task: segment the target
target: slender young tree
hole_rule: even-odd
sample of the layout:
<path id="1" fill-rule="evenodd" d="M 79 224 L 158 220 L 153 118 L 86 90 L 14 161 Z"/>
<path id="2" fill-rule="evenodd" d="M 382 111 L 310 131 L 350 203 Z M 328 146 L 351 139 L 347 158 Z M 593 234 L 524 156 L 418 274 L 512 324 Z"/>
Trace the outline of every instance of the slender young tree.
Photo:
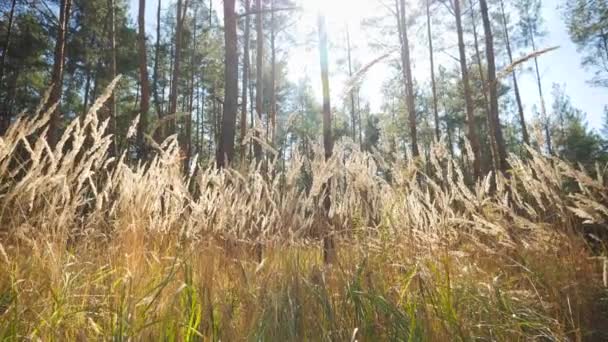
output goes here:
<path id="1" fill-rule="evenodd" d="M 497 89 L 498 85 L 498 81 L 496 76 L 496 72 L 494 48 L 494 42 L 489 13 L 486 0 L 479 0 L 484 29 L 486 46 L 486 56 L 488 68 L 488 82 L 490 101 L 490 114 L 492 126 L 490 130 L 497 149 L 496 161 L 499 171 L 506 172 L 508 166 L 506 150 L 500 121 L 498 103 L 498 93 Z"/>
<path id="2" fill-rule="evenodd" d="M 62 92 L 65 57 L 65 50 L 66 34 L 68 30 L 68 26 L 72 1 L 70 0 L 62 0 L 60 3 L 60 14 L 54 53 L 54 60 L 52 74 L 52 85 L 49 97 L 47 102 L 43 108 L 43 113 L 49 110 L 53 105 L 57 104 L 57 106 L 52 112 L 50 116 L 48 135 L 48 143 L 52 148 L 56 145 L 58 137 L 58 133 L 61 116 L 59 106 Z"/>
<path id="3" fill-rule="evenodd" d="M 403 78 L 405 83 L 406 100 L 409 122 L 411 145 L 412 153 L 415 158 L 419 153 L 417 138 L 416 115 L 415 101 L 414 98 L 413 81 L 411 63 L 409 41 L 407 30 L 408 25 L 405 8 L 405 0 L 400 0 L 396 2 L 401 51 L 401 57 Z"/>
<path id="4" fill-rule="evenodd" d="M 145 32 L 145 12 L 146 0 L 139 0 L 138 27 L 138 48 L 139 60 L 140 82 L 141 89 L 140 112 L 140 117 L 137 129 L 137 143 L 139 155 L 139 158 L 145 158 L 147 153 L 146 151 L 144 137 L 147 128 L 150 97 L 150 88 L 147 64 L 146 35 Z"/>
<path id="5" fill-rule="evenodd" d="M 271 66 L 270 93 L 271 91 L 269 112 L 270 118 L 270 140 L 274 146 L 275 142 L 276 130 L 277 97 L 276 92 L 276 38 L 275 5 L 275 0 L 270 0 L 271 9 L 270 7 L 271 14 L 270 31 Z"/>
<path id="6" fill-rule="evenodd" d="M 238 69 L 237 16 L 235 10 L 235 0 L 224 0 L 224 29 L 225 51 L 225 59 L 224 80 L 225 84 L 223 114 L 221 120 L 221 131 L 219 135 L 219 146 L 216 159 L 218 167 L 223 167 L 228 165 L 232 162 L 234 155 L 234 149 L 236 126 L 236 117 L 238 109 Z"/>
<path id="7" fill-rule="evenodd" d="M 467 124 L 467 134 L 473 153 L 473 171 L 475 179 L 481 177 L 480 151 L 480 145 L 475 122 L 474 108 L 471 95 L 468 70 L 463 32 L 461 15 L 460 0 L 453 0 L 454 9 L 454 13 L 456 21 L 461 73 L 464 94 L 466 114 Z"/>

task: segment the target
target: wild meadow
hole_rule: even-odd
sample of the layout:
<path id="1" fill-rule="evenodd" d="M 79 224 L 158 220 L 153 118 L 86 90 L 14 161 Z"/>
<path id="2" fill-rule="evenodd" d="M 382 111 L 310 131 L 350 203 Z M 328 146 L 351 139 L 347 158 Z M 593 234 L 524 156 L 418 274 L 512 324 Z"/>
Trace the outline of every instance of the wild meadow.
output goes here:
<path id="1" fill-rule="evenodd" d="M 185 172 L 174 135 L 155 147 L 154 158 L 143 164 L 126 154 L 110 156 L 111 136 L 104 133 L 108 121 L 98 119 L 97 112 L 109 95 L 107 91 L 84 117 L 71 120 L 54 149 L 43 138 L 50 112 L 20 117 L 0 140 L 0 340 L 82 341 L 93 340 L 236 341 L 240 340 L 423 341 L 600 341 L 608 339 L 608 264 L 605 259 L 606 223 L 608 219 L 607 167 L 598 164 L 592 171 L 540 153 L 530 147 L 525 157 L 509 156 L 510 172 L 490 174 L 475 182 L 466 173 L 468 158 L 454 159 L 438 142 L 426 156 L 385 160 L 378 154 L 364 152 L 347 140 L 336 145 L 332 157 L 326 161 L 319 146 L 312 159 L 296 154 L 286 163 L 277 162 L 256 168 L 254 164 L 222 169 L 195 163 Z M 324 260 L 324 241 L 332 241 L 332 260 Z M 324 209 L 329 195 L 330 211 Z"/>

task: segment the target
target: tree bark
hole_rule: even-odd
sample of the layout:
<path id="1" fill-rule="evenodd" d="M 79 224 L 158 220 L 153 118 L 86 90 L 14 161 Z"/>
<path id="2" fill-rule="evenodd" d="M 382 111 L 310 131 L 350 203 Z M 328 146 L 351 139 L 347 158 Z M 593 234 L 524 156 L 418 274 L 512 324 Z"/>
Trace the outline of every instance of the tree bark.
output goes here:
<path id="1" fill-rule="evenodd" d="M 528 145 L 530 144 L 529 136 L 525 119 L 522 101 L 520 93 L 519 88 L 518 82 L 515 70 L 512 70 L 512 77 L 515 95 L 517 105 L 518 109 L 519 118 L 522 131 L 522 135 L 524 143 Z M 500 2 L 503 27 L 504 30 L 506 47 L 509 59 L 509 63 L 512 64 L 513 63 L 513 59 L 509 33 L 507 25 L 507 22 L 504 5 L 504 1 L 502 0 Z"/>
<path id="2" fill-rule="evenodd" d="M 139 0 L 138 27 L 138 38 L 139 60 L 140 81 L 141 87 L 140 114 L 139 123 L 137 129 L 137 144 L 140 159 L 146 158 L 147 151 L 145 145 L 145 138 L 144 136 L 147 128 L 150 99 L 150 88 L 147 64 L 147 58 L 145 26 L 145 6 L 146 0 Z"/>
<path id="3" fill-rule="evenodd" d="M 553 154 L 552 142 L 549 124 L 549 120 L 546 108 L 541 79 L 539 68 L 538 58 L 534 57 L 535 68 L 535 72 L 537 84 L 541 106 L 541 113 L 546 139 L 547 148 L 547 152 L 551 155 Z M 533 34 L 532 33 L 531 38 L 532 47 L 533 51 L 536 51 L 536 46 Z"/>
<path id="4" fill-rule="evenodd" d="M 427 33 L 429 47 L 430 67 L 431 83 L 433 102 L 433 110 L 435 126 L 435 136 L 437 141 L 439 141 L 441 137 L 439 117 L 438 110 L 438 103 L 436 85 L 434 66 L 434 55 L 432 34 L 431 23 L 430 6 L 431 0 L 426 0 Z"/>
<path id="5" fill-rule="evenodd" d="M 158 83 L 159 79 L 160 57 L 160 48 L 161 26 L 161 8 L 162 0 L 158 0 L 157 14 L 156 19 L 156 32 L 155 55 L 154 60 L 153 83 L 153 90 L 154 102 L 159 122 L 163 116 L 162 111 L 161 102 L 159 94 L 159 85 Z M 155 139 L 159 142 L 164 136 L 164 126 L 160 126 L 155 134 Z"/>
<path id="6" fill-rule="evenodd" d="M 398 19 L 400 35 L 401 48 L 402 70 L 405 84 L 406 100 L 409 122 L 412 154 L 415 157 L 419 156 L 419 152 L 417 140 L 416 115 L 415 101 L 414 98 L 413 81 L 410 55 L 409 40 L 407 30 L 407 20 L 405 8 L 405 0 L 400 0 L 397 6 L 398 10 Z"/>
<path id="7" fill-rule="evenodd" d="M 352 137 L 353 141 L 356 141 L 357 132 L 356 129 L 356 121 L 355 98 L 355 92 L 354 87 L 351 86 L 350 93 L 350 105 L 352 133 Z M 348 66 L 349 79 L 352 79 L 353 75 L 352 64 L 352 57 L 351 48 L 350 33 L 348 25 L 346 27 L 347 58 Z"/>
<path id="8" fill-rule="evenodd" d="M 475 55 L 476 57 L 479 73 L 481 84 L 481 91 L 483 96 L 484 108 L 486 112 L 486 118 L 489 135 L 490 145 L 490 151 L 494 170 L 499 170 L 497 146 L 494 135 L 492 134 L 493 120 L 491 113 L 490 104 L 488 93 L 487 85 L 484 73 L 484 69 L 479 45 L 479 41 L 477 31 L 477 27 L 475 14 L 473 0 L 469 0 L 471 18 L 474 40 Z"/>
<path id="9" fill-rule="evenodd" d="M 220 138 L 220 142 L 217 155 L 217 164 L 219 168 L 229 165 L 233 159 L 234 151 L 236 116 L 238 109 L 238 69 L 237 24 L 237 16 L 235 10 L 235 0 L 224 0 L 224 16 L 225 62 L 225 70 L 224 74 L 225 82 L 224 102 Z"/>
<path id="10" fill-rule="evenodd" d="M 115 7 L 114 0 L 108 0 L 109 21 L 109 33 L 111 76 L 112 79 L 116 78 L 117 74 L 117 59 L 116 48 L 115 25 Z M 109 112 L 108 116 L 109 118 L 109 133 L 113 135 L 111 144 L 109 150 L 110 154 L 115 156 L 118 155 L 117 148 L 117 131 L 116 127 L 117 107 L 115 95 L 119 89 L 115 88 L 108 101 Z"/>
<path id="11" fill-rule="evenodd" d="M 58 133 L 61 116 L 59 106 L 61 98 L 63 83 L 63 75 L 65 59 L 65 48 L 66 34 L 68 27 L 72 0 L 62 0 L 60 4 L 60 16 L 55 48 L 54 55 L 54 61 L 52 75 L 52 86 L 48 100 L 44 107 L 42 113 L 48 111 L 53 105 L 57 104 L 57 107 L 51 112 L 47 139 L 50 146 L 55 148 L 58 138 Z"/>
<path id="12" fill-rule="evenodd" d="M 485 36 L 487 61 L 488 67 L 488 82 L 490 101 L 490 108 L 493 139 L 496 145 L 498 171 L 506 172 L 508 165 L 506 151 L 499 114 L 498 101 L 498 94 L 497 89 L 498 85 L 498 81 L 496 77 L 496 72 L 493 36 L 489 14 L 486 0 L 479 0 L 483 22 Z"/>
<path id="13" fill-rule="evenodd" d="M 257 42 L 256 57 L 256 109 L 258 122 L 262 122 L 263 104 L 263 64 L 264 48 L 263 25 L 262 0 L 256 0 L 256 8 L 259 12 L 256 16 L 256 38 Z M 258 142 L 254 142 L 254 154 L 257 162 L 260 163 L 262 159 L 262 150 L 261 146 Z M 259 133 L 256 132 L 256 135 L 259 139 Z"/>
<path id="14" fill-rule="evenodd" d="M 465 48 L 461 18 L 460 0 L 454 0 L 454 12 L 456 20 L 456 24 L 458 39 L 459 52 L 461 72 L 466 110 L 468 137 L 473 153 L 473 169 L 474 177 L 478 179 L 481 175 L 480 156 L 480 149 L 479 138 L 477 132 L 475 119 L 473 102 L 472 102 L 467 65 Z"/>
<path id="15" fill-rule="evenodd" d="M 276 120 L 277 108 L 276 85 L 276 32 L 275 21 L 274 0 L 270 0 L 271 6 L 271 24 L 270 31 L 271 37 L 270 41 L 271 45 L 271 72 L 270 89 L 271 93 L 270 100 L 270 108 L 269 113 L 271 118 L 270 123 L 270 140 L 273 146 L 277 142 L 275 141 L 276 133 Z"/>
<path id="16" fill-rule="evenodd" d="M 240 140 L 241 144 L 240 149 L 240 156 L 241 162 L 245 162 L 245 154 L 247 146 L 245 139 L 247 132 L 247 121 L 248 99 L 248 89 L 250 66 L 250 55 L 249 51 L 250 39 L 250 27 L 251 21 L 250 16 L 246 16 L 245 21 L 244 35 L 243 54 L 242 83 L 242 91 L 241 96 L 242 100 L 240 124 Z M 245 10 L 247 13 L 250 9 L 250 0 L 245 0 Z"/>
<path id="17" fill-rule="evenodd" d="M 331 111 L 330 94 L 328 54 L 328 46 L 325 16 L 319 13 L 318 20 L 319 48 L 323 99 L 323 132 L 324 154 L 326 160 L 330 159 L 333 152 L 332 121 Z M 327 217 L 327 230 L 323 240 L 323 254 L 325 263 L 332 263 L 335 258 L 335 251 L 334 240 L 329 231 L 330 226 L 328 214 L 331 206 L 331 200 L 329 194 L 331 186 L 329 180 L 325 185 L 325 190 L 324 207 Z"/>
<path id="18" fill-rule="evenodd" d="M 187 7 L 187 0 L 183 4 L 182 0 L 178 0 L 177 3 L 176 22 L 175 41 L 175 46 L 173 68 L 173 75 L 171 85 L 169 104 L 169 109 L 168 111 L 169 115 L 175 115 L 177 111 L 178 90 L 181 68 L 181 54 L 183 27 L 184 18 Z M 175 118 L 170 120 L 169 130 L 170 134 L 175 134 L 177 131 L 175 122 L 176 122 Z"/>
<path id="19" fill-rule="evenodd" d="M 6 57 L 8 54 L 12 32 L 12 27 L 14 15 L 16 4 L 16 0 L 12 0 L 11 7 L 9 14 L 8 24 L 7 31 L 3 48 L 3 52 L 0 61 L 0 94 L 2 93 L 2 89 L 4 86 L 4 74 L 6 59 Z M 10 125 L 11 117 L 11 112 L 7 106 L 3 106 L 6 108 L 0 108 L 1 112 L 0 123 L 0 136 L 4 135 L 4 134 Z"/>

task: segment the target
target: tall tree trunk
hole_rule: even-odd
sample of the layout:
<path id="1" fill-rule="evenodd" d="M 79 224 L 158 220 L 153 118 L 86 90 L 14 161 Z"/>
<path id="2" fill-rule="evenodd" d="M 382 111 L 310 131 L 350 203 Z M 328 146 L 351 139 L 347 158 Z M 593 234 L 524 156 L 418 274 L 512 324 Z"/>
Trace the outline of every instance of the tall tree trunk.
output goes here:
<path id="1" fill-rule="evenodd" d="M 271 45 L 271 72 L 270 89 L 271 93 L 270 100 L 270 108 L 269 113 L 271 118 L 270 123 L 270 127 L 271 131 L 270 136 L 270 140 L 273 146 L 277 142 L 275 141 L 277 128 L 276 127 L 277 104 L 276 87 L 276 38 L 275 15 L 274 6 L 275 0 L 270 0 L 271 6 L 271 21 L 270 25 L 271 33 L 270 31 L 271 37 L 270 41 Z"/>
<path id="2" fill-rule="evenodd" d="M 352 136 L 353 141 L 356 141 L 356 133 L 357 135 L 356 126 L 356 121 L 355 98 L 355 90 L 353 86 L 350 86 L 350 104 Z M 352 82 L 353 73 L 352 62 L 351 43 L 350 38 L 350 33 L 348 25 L 346 25 L 346 33 L 347 53 L 347 57 L 349 78 Z"/>
<path id="3" fill-rule="evenodd" d="M 48 143 L 52 148 L 56 145 L 58 137 L 58 133 L 61 116 L 59 106 L 63 85 L 63 75 L 65 59 L 65 48 L 66 34 L 68 27 L 71 5 L 71 0 L 62 0 L 60 4 L 60 16 L 56 40 L 53 69 L 52 74 L 52 86 L 48 100 L 44 107 L 43 113 L 49 110 L 53 105 L 57 104 L 57 106 L 52 112 L 50 116 L 48 135 Z"/>
<path id="4" fill-rule="evenodd" d="M 486 0 L 479 0 L 483 22 L 485 36 L 487 61 L 488 67 L 488 83 L 490 99 L 490 111 L 492 120 L 491 121 L 492 125 L 491 130 L 495 144 L 496 142 L 498 169 L 504 173 L 508 167 L 506 151 L 499 114 L 498 101 L 498 94 L 497 89 L 498 85 L 498 81 L 496 77 L 496 72 L 494 48 L 494 42 L 489 14 Z"/>
<path id="5" fill-rule="evenodd" d="M 168 113 L 171 115 L 175 115 L 177 111 L 178 90 L 181 68 L 180 69 L 181 61 L 181 53 L 183 28 L 184 18 L 187 7 L 187 0 L 185 0 L 184 4 L 182 0 L 177 1 L 176 23 L 174 56 L 173 69 L 173 75 L 171 85 L 169 104 L 169 109 Z M 169 129 L 171 135 L 177 133 L 175 116 L 174 118 L 170 120 L 170 127 Z"/>
<path id="6" fill-rule="evenodd" d="M 247 132 L 247 121 L 248 99 L 248 87 L 250 67 L 250 56 L 249 52 L 250 38 L 250 25 L 251 20 L 248 14 L 245 19 L 243 54 L 242 83 L 242 91 L 241 96 L 242 100 L 240 124 L 240 156 L 241 162 L 245 162 L 245 153 L 247 146 L 245 139 Z M 250 0 L 245 0 L 245 11 L 247 14 L 250 10 Z"/>
<path id="7" fill-rule="evenodd" d="M 488 95 L 482 58 L 479 46 L 479 41 L 477 31 L 477 26 L 473 0 L 469 0 L 470 8 L 470 12 L 473 32 L 475 53 L 476 60 L 478 67 L 481 84 L 481 92 L 482 92 L 487 124 L 489 135 L 491 157 L 494 170 L 499 170 L 497 146 L 493 133 L 492 135 L 493 120 L 490 107 L 490 102 Z"/>
<path id="8" fill-rule="evenodd" d="M 138 27 L 138 40 L 139 60 L 140 82 L 141 86 L 140 117 L 137 129 L 137 143 L 140 160 L 141 159 L 145 158 L 147 153 L 145 145 L 145 138 L 144 136 L 147 128 L 150 99 L 150 88 L 147 64 L 146 35 L 145 32 L 145 6 L 146 0 L 139 0 Z"/>
<path id="9" fill-rule="evenodd" d="M 116 10 L 114 0 L 108 0 L 108 8 L 110 19 L 110 34 L 109 38 L 110 42 L 110 73 L 113 80 L 118 74 L 118 70 L 116 58 Z M 118 108 L 116 104 L 116 94 L 118 91 L 118 87 L 114 89 L 108 101 L 109 112 L 108 117 L 110 120 L 109 124 L 110 130 L 110 134 L 112 134 L 112 143 L 110 146 L 110 153 L 114 155 L 118 155 L 118 141 L 117 136 L 118 132 L 116 128 L 116 118 L 118 115 Z"/>
<path id="10" fill-rule="evenodd" d="M 435 136 L 437 141 L 439 141 L 441 137 L 439 117 L 438 110 L 438 102 L 436 84 L 434 66 L 434 55 L 432 34 L 430 8 L 431 0 L 426 0 L 427 33 L 429 47 L 430 67 L 431 83 L 433 102 L 433 109 L 435 128 Z"/>
<path id="11" fill-rule="evenodd" d="M 109 39 L 111 74 L 111 78 L 114 79 L 117 75 L 117 62 L 116 45 L 115 22 L 115 7 L 114 0 L 108 0 L 109 22 Z M 117 133 L 116 118 L 118 114 L 117 111 L 116 94 L 119 89 L 115 88 L 108 101 L 109 111 L 109 122 L 110 134 L 113 134 L 112 143 L 109 150 L 111 154 L 116 155 L 118 154 L 117 147 Z"/>
<path id="12" fill-rule="evenodd" d="M 198 15 L 197 7 L 193 6 L 192 35 L 192 46 L 190 58 L 190 94 L 188 108 L 188 115 L 185 116 L 186 121 L 185 125 L 186 130 L 184 139 L 186 156 L 184 162 L 184 172 L 188 172 L 192 156 L 192 123 L 193 119 L 192 115 L 194 110 L 195 84 L 195 57 L 197 49 L 197 21 Z"/>
<path id="13" fill-rule="evenodd" d="M 161 8 L 162 0 L 158 0 L 157 14 L 156 19 L 156 33 L 155 54 L 154 61 L 153 84 L 153 88 L 154 102 L 159 122 L 162 118 L 162 111 L 161 102 L 159 94 L 159 83 L 160 53 L 161 22 Z M 159 142 L 164 136 L 164 125 L 161 125 L 155 133 L 155 139 Z"/>
<path id="14" fill-rule="evenodd" d="M 9 50 L 12 32 L 12 27 L 14 15 L 16 4 L 16 0 L 12 0 L 11 7 L 9 12 L 9 16 L 6 36 L 5 38 L 2 55 L 0 59 L 0 94 L 2 94 L 4 83 L 4 74 L 6 59 Z M 7 106 L 4 106 L 4 108 L 0 108 L 1 112 L 0 123 L 0 136 L 4 134 L 8 128 L 10 124 L 11 118 L 11 112 Z"/>
<path id="15" fill-rule="evenodd" d="M 331 110 L 329 76 L 328 53 L 328 41 L 325 16 L 319 13 L 318 18 L 318 23 L 319 45 L 321 73 L 323 101 L 323 137 L 325 160 L 330 159 L 333 152 L 332 121 Z M 323 239 L 323 253 L 325 263 L 332 263 L 335 258 L 335 249 L 333 237 L 329 231 L 329 211 L 331 206 L 330 189 L 330 180 L 325 185 L 325 190 L 324 207 L 327 217 L 327 230 Z"/>
<path id="16" fill-rule="evenodd" d="M 523 140 L 525 144 L 529 145 L 530 143 L 529 136 L 525 119 L 522 101 L 520 93 L 519 88 L 518 82 L 515 70 L 512 70 L 512 77 L 515 95 L 517 105 L 518 109 L 519 118 L 522 131 Z M 504 1 L 500 0 L 503 29 L 504 29 L 506 47 L 509 59 L 509 63 L 512 64 L 513 63 L 513 59 L 509 33 L 507 24 L 507 20 L 504 5 Z"/>
<path id="17" fill-rule="evenodd" d="M 407 20 L 405 8 L 405 0 L 400 0 L 397 6 L 398 10 L 398 20 L 400 31 L 402 70 L 405 84 L 406 100 L 409 122 L 412 153 L 414 157 L 418 156 L 419 152 L 417 140 L 416 115 L 416 111 L 414 99 L 413 81 L 410 55 L 409 40 L 407 30 Z"/>
<path id="18" fill-rule="evenodd" d="M 224 72 L 225 83 L 224 102 L 221 128 L 220 141 L 217 157 L 217 163 L 218 167 L 224 167 L 233 160 L 234 152 L 236 117 L 238 109 L 238 63 L 237 30 L 237 16 L 235 12 L 235 0 L 224 0 L 224 16 L 225 62 L 225 74 Z"/>
<path id="19" fill-rule="evenodd" d="M 467 65 L 465 48 L 461 18 L 460 0 L 454 0 L 454 12 L 456 20 L 456 25 L 458 38 L 459 54 L 462 79 L 466 110 L 468 137 L 473 153 L 473 167 L 474 177 L 478 179 L 481 175 L 480 156 L 480 147 L 479 138 L 477 132 L 474 112 L 474 108 L 471 95 Z"/>
<path id="20" fill-rule="evenodd" d="M 538 58 L 534 57 L 535 68 L 535 72 L 537 84 L 541 106 L 541 114 L 544 128 L 547 147 L 547 151 L 551 156 L 553 153 L 551 134 L 549 125 L 549 118 L 546 109 L 545 99 L 544 98 L 542 84 L 539 68 Z M 535 40 L 533 34 L 531 34 L 531 40 L 533 51 L 536 51 L 536 47 Z"/>
<path id="21" fill-rule="evenodd" d="M 256 9 L 258 12 L 256 16 L 256 41 L 257 45 L 256 54 L 256 110 L 258 123 L 262 123 L 263 103 L 263 60 L 264 52 L 263 21 L 263 15 L 262 0 L 256 0 Z M 262 159 L 262 150 L 261 146 L 258 142 L 254 142 L 254 154 L 257 162 L 260 163 Z M 259 139 L 259 133 L 256 132 L 256 135 Z"/>

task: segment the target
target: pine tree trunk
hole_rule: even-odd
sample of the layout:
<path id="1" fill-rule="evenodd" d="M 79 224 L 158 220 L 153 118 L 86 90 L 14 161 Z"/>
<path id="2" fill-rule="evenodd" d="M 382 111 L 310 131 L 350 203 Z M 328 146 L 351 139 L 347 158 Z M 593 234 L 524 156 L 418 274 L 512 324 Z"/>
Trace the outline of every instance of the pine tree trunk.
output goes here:
<path id="1" fill-rule="evenodd" d="M 276 91 L 276 34 L 275 21 L 274 0 L 270 0 L 271 4 L 271 21 L 270 26 L 271 32 L 271 72 L 270 89 L 271 93 L 270 100 L 270 108 L 269 113 L 271 118 L 270 123 L 270 140 L 273 146 L 277 142 L 275 141 L 277 128 L 276 127 L 277 102 Z"/>
<path id="2" fill-rule="evenodd" d="M 498 161 L 497 145 L 493 134 L 491 134 L 493 123 L 493 119 L 491 115 L 490 102 L 487 89 L 482 59 L 479 45 L 479 41 L 477 31 L 476 19 L 474 10 L 473 1 L 469 0 L 470 6 L 470 10 L 474 41 L 475 54 L 477 62 L 482 89 L 481 90 L 483 95 L 484 107 L 486 114 L 486 118 L 489 135 L 490 147 L 490 151 L 494 170 L 499 170 Z"/>
<path id="3" fill-rule="evenodd" d="M 407 19 L 405 9 L 405 0 L 400 0 L 400 2 L 397 6 L 398 10 L 399 23 L 401 48 L 402 70 L 405 84 L 406 100 L 409 122 L 411 145 L 412 153 L 414 157 L 418 156 L 419 152 L 417 140 L 416 115 L 416 111 L 414 98 L 413 81 L 410 55 L 409 40 L 407 30 Z"/>
<path id="4" fill-rule="evenodd" d="M 262 0 L 256 0 L 256 9 L 258 12 L 256 16 L 256 38 L 257 42 L 256 57 L 256 110 L 258 123 L 262 123 L 263 103 L 263 64 L 264 48 L 263 25 Z M 261 146 L 258 142 L 254 142 L 254 154 L 257 162 L 260 163 L 262 159 L 262 150 Z M 256 132 L 256 137 L 259 137 L 259 133 Z"/>
<path id="5" fill-rule="evenodd" d="M 14 15 L 16 4 L 16 0 L 12 0 L 11 7 L 9 14 L 7 30 L 3 48 L 3 52 L 0 61 L 0 94 L 2 93 L 2 89 L 4 84 L 4 74 L 6 59 L 9 50 L 12 32 L 12 27 Z M 0 136 L 4 135 L 10 124 L 11 120 L 11 112 L 7 106 L 4 108 L 0 108 L 1 112 L 0 123 Z"/>
<path id="6" fill-rule="evenodd" d="M 552 142 L 551 137 L 550 127 L 548 114 L 547 114 L 541 79 L 539 68 L 538 58 L 534 57 L 535 68 L 535 72 L 537 84 L 541 106 L 541 118 L 543 122 L 548 153 L 551 155 L 553 154 Z M 531 38 L 532 47 L 533 51 L 536 51 L 536 46 L 533 34 Z"/>
<path id="7" fill-rule="evenodd" d="M 240 149 L 240 156 L 241 162 L 245 162 L 245 154 L 247 146 L 245 139 L 247 132 L 247 121 L 248 99 L 248 89 L 250 66 L 250 55 L 249 51 L 250 39 L 250 22 L 251 20 L 248 14 L 245 19 L 243 54 L 242 84 L 242 94 L 241 92 L 242 102 L 240 124 L 240 140 L 241 144 Z M 245 0 L 245 12 L 250 12 L 250 0 Z"/>
<path id="8" fill-rule="evenodd" d="M 181 67 L 181 53 L 184 16 L 187 6 L 187 0 L 183 4 L 182 0 L 177 0 L 176 24 L 173 69 L 170 94 L 168 115 L 175 115 L 177 111 L 178 92 L 178 88 L 180 77 Z M 174 118 L 170 120 L 169 130 L 169 134 L 173 134 L 177 133 L 175 116 Z"/>
<path id="9" fill-rule="evenodd" d="M 114 79 L 117 75 L 117 59 L 116 48 L 115 25 L 115 7 L 114 0 L 108 0 L 109 20 L 109 38 L 110 52 L 111 78 Z M 110 154 L 115 156 L 118 155 L 117 148 L 117 131 L 116 127 L 117 107 L 115 95 L 119 89 L 115 88 L 108 101 L 109 113 L 108 115 L 109 119 L 109 133 L 113 135 L 111 144 L 109 150 Z"/>
<path id="10" fill-rule="evenodd" d="M 471 95 L 467 65 L 465 48 L 461 18 L 460 0 L 454 0 L 454 12 L 456 20 L 456 24 L 458 40 L 460 63 L 466 111 L 468 137 L 473 153 L 473 169 L 474 177 L 478 179 L 481 175 L 480 158 L 480 147 L 479 138 L 477 132 L 474 112 L 474 108 Z"/>
<path id="11" fill-rule="evenodd" d="M 233 161 L 234 151 L 236 116 L 238 109 L 238 63 L 237 30 L 237 16 L 235 10 L 235 0 L 224 0 L 224 16 L 225 62 L 225 74 L 224 72 L 225 85 L 223 113 L 221 123 L 220 144 L 218 149 L 217 160 L 218 167 L 223 167 L 230 164 Z"/>
<path id="12" fill-rule="evenodd" d="M 61 116 L 59 106 L 63 85 L 63 75 L 65 59 L 65 44 L 69 21 L 71 5 L 72 0 L 62 0 L 60 4 L 60 16 L 54 55 L 54 61 L 52 75 L 52 86 L 48 100 L 44 107 L 43 113 L 49 110 L 53 105 L 57 104 L 57 106 L 52 112 L 50 116 L 48 135 L 48 142 L 51 147 L 55 147 L 58 139 L 58 133 Z"/>
<path id="13" fill-rule="evenodd" d="M 429 47 L 430 69 L 432 94 L 433 100 L 433 109 L 435 128 L 435 136 L 437 141 L 439 141 L 441 137 L 439 117 L 438 110 L 438 103 L 436 85 L 434 66 L 434 55 L 431 24 L 430 6 L 431 0 L 426 0 L 427 33 Z"/>
<path id="14" fill-rule="evenodd" d="M 520 123 L 522 131 L 522 135 L 524 143 L 528 145 L 530 144 L 529 136 L 525 119 L 522 101 L 520 93 L 519 88 L 518 82 L 515 70 L 512 71 L 512 76 L 515 95 L 518 111 Z M 500 1 L 501 9 L 502 21 L 505 37 L 505 42 L 510 64 L 513 64 L 513 59 L 509 33 L 507 25 L 506 12 L 505 14 L 504 1 L 502 0 Z"/>
<path id="15" fill-rule="evenodd" d="M 156 18 L 157 22 L 156 31 L 155 56 L 154 61 L 153 84 L 154 103 L 155 105 L 158 118 L 159 122 L 163 116 L 162 112 L 161 101 L 159 94 L 159 83 L 160 53 L 161 22 L 161 8 L 162 0 L 158 0 L 157 14 Z M 160 126 L 155 133 L 155 138 L 160 144 L 160 140 L 164 137 L 164 126 Z"/>
<path id="16" fill-rule="evenodd" d="M 353 141 L 356 141 L 357 132 L 356 127 L 356 121 L 355 98 L 355 90 L 353 86 L 349 84 L 350 88 L 350 108 L 352 133 L 352 137 Z M 353 73 L 352 66 L 351 45 L 350 36 L 350 32 L 347 24 L 346 31 L 347 55 L 348 68 L 349 78 L 352 82 Z"/>
<path id="17" fill-rule="evenodd" d="M 332 122 L 330 97 L 329 78 L 328 53 L 328 46 L 326 26 L 326 21 L 323 15 L 319 13 L 318 20 L 319 48 L 320 54 L 321 77 L 322 81 L 323 107 L 323 137 L 325 160 L 330 159 L 333 151 Z M 325 189 L 324 208 L 326 212 L 327 229 L 323 238 L 323 253 L 325 263 L 331 263 L 335 261 L 335 249 L 334 240 L 329 229 L 329 212 L 331 205 L 331 200 L 329 194 L 331 186 L 329 180 L 325 185 Z"/>
<path id="18" fill-rule="evenodd" d="M 145 26 L 145 0 L 139 0 L 138 27 L 139 70 L 140 72 L 141 95 L 140 108 L 140 117 L 137 129 L 137 143 L 140 159 L 146 158 L 147 151 L 146 150 L 144 136 L 147 128 L 150 97 L 150 88 L 147 64 L 147 58 Z"/>
<path id="19" fill-rule="evenodd" d="M 494 42 L 489 14 L 486 0 L 479 0 L 480 4 L 485 36 L 487 61 L 488 67 L 488 83 L 490 99 L 491 127 L 492 136 L 497 148 L 497 157 L 498 171 L 506 172 L 508 165 L 506 151 L 499 114 L 498 101 L 498 94 L 497 89 L 498 85 L 498 81 L 496 77 L 496 72 L 494 48 Z"/>

